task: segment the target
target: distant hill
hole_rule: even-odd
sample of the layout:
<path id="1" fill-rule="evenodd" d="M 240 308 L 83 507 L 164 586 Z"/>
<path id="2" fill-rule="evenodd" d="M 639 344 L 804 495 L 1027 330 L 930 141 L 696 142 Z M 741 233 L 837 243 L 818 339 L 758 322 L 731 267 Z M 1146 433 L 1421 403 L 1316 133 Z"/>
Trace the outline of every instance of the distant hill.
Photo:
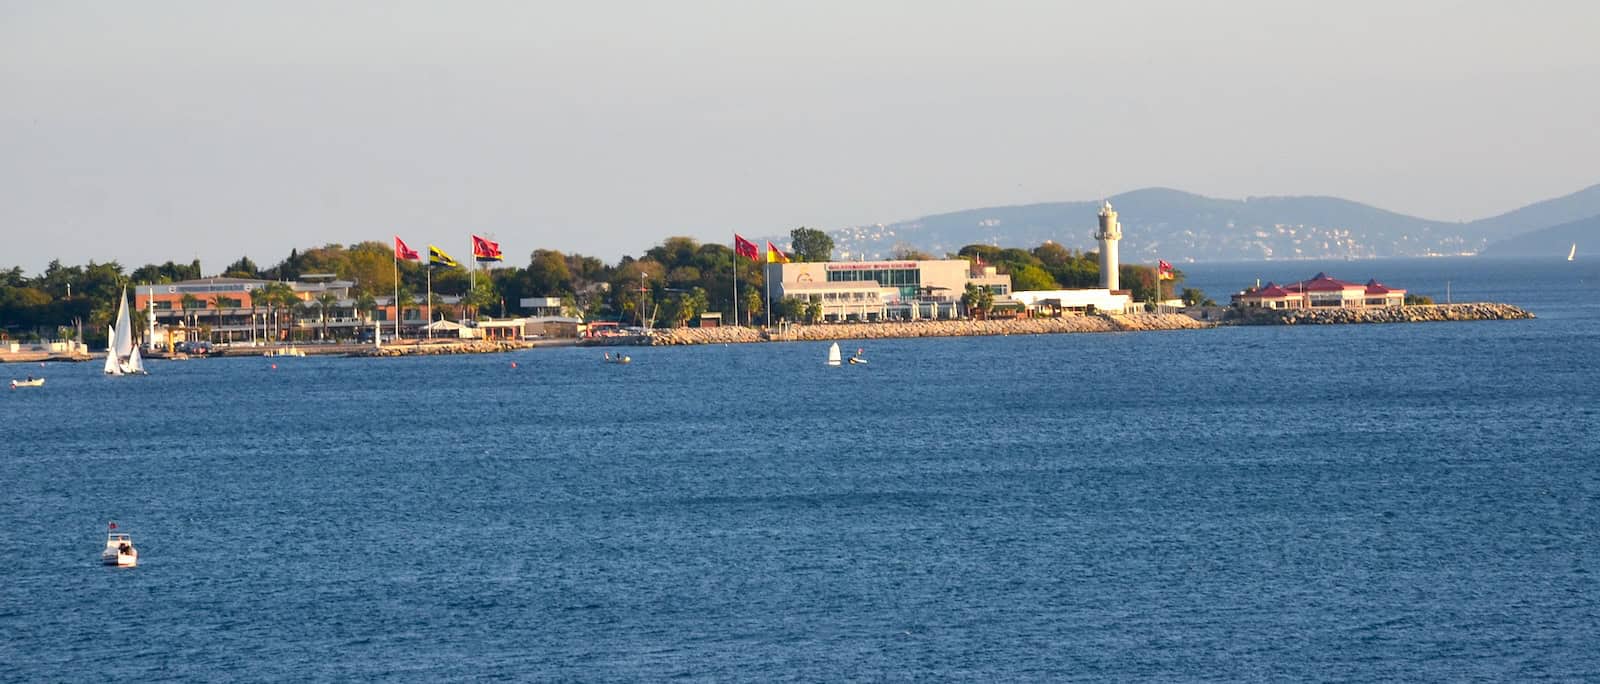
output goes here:
<path id="1" fill-rule="evenodd" d="M 1468 228 L 1493 241 L 1502 240 L 1516 235 L 1572 223 L 1600 215 L 1600 185 L 1594 185 L 1569 195 L 1539 202 L 1496 216 L 1483 219 L 1467 224 Z"/>
<path id="2" fill-rule="evenodd" d="M 1561 224 L 1521 234 L 1508 239 L 1497 241 L 1488 245 L 1483 254 L 1487 256 L 1548 257 L 1552 259 L 1564 259 L 1573 245 L 1577 245 L 1579 258 L 1600 258 L 1600 214 L 1584 219 Z"/>
<path id="3" fill-rule="evenodd" d="M 1126 261 L 1149 261 L 1159 258 L 1175 261 L 1418 256 L 1477 253 L 1491 242 L 1531 229 L 1600 214 L 1600 185 L 1563 197 L 1544 201 L 1502 215 L 1468 223 L 1437 221 L 1410 216 L 1335 197 L 1253 197 L 1242 200 L 1216 199 L 1167 188 L 1140 189 L 1108 198 L 1119 212 L 1124 234 L 1120 249 Z M 915 249 L 939 256 L 971 243 L 1031 247 L 1049 240 L 1070 248 L 1091 250 L 1100 200 L 969 209 L 883 225 L 863 226 L 832 231 L 838 258 L 886 258 L 903 249 Z M 772 241 L 781 243 L 787 236 L 774 236 Z"/>

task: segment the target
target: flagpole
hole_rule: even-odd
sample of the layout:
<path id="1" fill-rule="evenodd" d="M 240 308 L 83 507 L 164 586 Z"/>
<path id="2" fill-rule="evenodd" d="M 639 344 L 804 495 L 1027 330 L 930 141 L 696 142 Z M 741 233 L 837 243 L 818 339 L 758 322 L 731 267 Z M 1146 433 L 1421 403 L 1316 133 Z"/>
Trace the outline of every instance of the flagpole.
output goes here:
<path id="1" fill-rule="evenodd" d="M 771 297 L 770 266 L 773 264 L 769 258 L 763 274 L 765 283 L 766 295 L 765 307 L 766 319 L 766 328 L 771 329 Z"/>
<path id="2" fill-rule="evenodd" d="M 432 250 L 430 247 L 430 260 L 427 269 L 427 291 L 425 307 L 427 319 L 427 323 L 426 328 L 430 339 L 432 338 L 431 299 L 431 288 Z"/>
<path id="3" fill-rule="evenodd" d="M 470 245 L 473 256 L 472 259 L 472 267 L 469 272 L 469 290 L 468 294 L 470 298 L 475 289 L 475 275 L 478 264 L 476 244 Z"/>
<path id="4" fill-rule="evenodd" d="M 398 298 L 398 285 L 399 281 L 398 270 L 398 251 L 396 250 L 394 254 L 394 296 L 395 318 L 395 339 L 399 340 L 401 336 L 400 327 L 401 310 L 401 305 Z M 381 325 L 379 336 L 381 337 Z"/>
<path id="5" fill-rule="evenodd" d="M 737 276 L 737 261 L 740 256 L 738 252 L 737 234 L 736 241 L 732 257 L 733 279 L 733 304 L 732 308 L 733 316 L 733 324 L 738 327 L 738 299 Z"/>

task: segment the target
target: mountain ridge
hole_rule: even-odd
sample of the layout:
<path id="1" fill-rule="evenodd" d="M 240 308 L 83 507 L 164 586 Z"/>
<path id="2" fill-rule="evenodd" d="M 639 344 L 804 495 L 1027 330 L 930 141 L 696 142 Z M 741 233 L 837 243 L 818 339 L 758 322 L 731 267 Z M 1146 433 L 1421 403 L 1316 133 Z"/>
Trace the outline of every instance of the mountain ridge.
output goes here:
<path id="1" fill-rule="evenodd" d="M 1566 195 L 1543 200 L 1497 215 L 1468 222 L 1441 221 L 1412 216 L 1355 201 L 1327 195 L 1252 196 L 1241 199 L 1213 198 L 1169 187 L 1140 188 L 1106 198 L 1118 210 L 1124 234 L 1120 249 L 1126 261 L 1149 261 L 1159 258 L 1175 261 L 1461 255 L 1477 254 L 1496 241 L 1600 214 L 1599 184 Z M 900 251 L 914 250 L 943 255 L 975 243 L 1027 248 L 1049 241 L 1087 251 L 1098 248 L 1092 237 L 1101 200 L 1080 200 L 960 209 L 887 224 L 866 225 L 828 231 L 835 241 L 837 259 L 885 259 Z"/>

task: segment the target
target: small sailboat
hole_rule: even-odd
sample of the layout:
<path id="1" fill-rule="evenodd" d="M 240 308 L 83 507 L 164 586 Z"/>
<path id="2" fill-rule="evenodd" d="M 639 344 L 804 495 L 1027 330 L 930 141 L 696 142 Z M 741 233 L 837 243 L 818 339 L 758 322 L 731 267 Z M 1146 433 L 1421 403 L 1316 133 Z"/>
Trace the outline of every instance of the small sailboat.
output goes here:
<path id="1" fill-rule="evenodd" d="M 853 365 L 864 365 L 868 363 L 863 354 L 864 352 L 863 348 L 858 348 L 854 355 L 848 359 L 848 362 Z"/>
<path id="2" fill-rule="evenodd" d="M 125 288 L 124 288 L 115 325 L 109 329 L 107 357 L 103 371 L 109 375 L 116 375 L 147 374 L 138 349 L 134 342 Z"/>
<path id="3" fill-rule="evenodd" d="M 1567 261 L 1574 261 L 1576 250 L 1576 244 L 1572 243 L 1571 247 L 1567 256 Z"/>
<path id="4" fill-rule="evenodd" d="M 10 383 L 11 389 L 16 389 L 20 387 L 42 387 L 45 381 L 44 378 L 35 378 L 31 376 L 24 380 L 11 379 Z"/>
<path id="5" fill-rule="evenodd" d="M 826 364 L 830 366 L 841 366 L 841 354 L 839 346 L 835 341 L 829 348 Z"/>
<path id="6" fill-rule="evenodd" d="M 102 564 L 110 566 L 127 567 L 137 567 L 138 553 L 134 547 L 129 534 L 117 532 L 116 523 L 110 522 L 106 544 L 101 555 Z"/>

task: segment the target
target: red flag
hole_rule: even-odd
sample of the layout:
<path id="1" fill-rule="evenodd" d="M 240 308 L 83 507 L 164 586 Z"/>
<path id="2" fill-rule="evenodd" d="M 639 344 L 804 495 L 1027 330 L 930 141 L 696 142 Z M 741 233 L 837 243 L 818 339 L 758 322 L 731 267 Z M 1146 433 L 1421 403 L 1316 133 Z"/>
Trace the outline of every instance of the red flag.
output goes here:
<path id="1" fill-rule="evenodd" d="M 395 258 L 401 260 L 421 260 L 418 252 L 409 248 L 397 235 L 394 239 Z"/>
<path id="2" fill-rule="evenodd" d="M 117 526 L 115 522 L 110 522 L 109 525 L 109 529 L 113 530 L 117 528 Z"/>
<path id="3" fill-rule="evenodd" d="M 760 251 L 756 244 L 735 233 L 734 236 L 734 251 L 739 255 L 750 259 L 753 261 L 760 261 Z"/>
<path id="4" fill-rule="evenodd" d="M 1168 262 L 1164 260 L 1158 260 L 1158 277 L 1162 280 L 1170 280 L 1174 279 L 1173 266 Z"/>
<path id="5" fill-rule="evenodd" d="M 476 235 L 472 235 L 472 241 L 474 257 L 478 261 L 502 261 L 502 256 L 499 244 Z"/>

